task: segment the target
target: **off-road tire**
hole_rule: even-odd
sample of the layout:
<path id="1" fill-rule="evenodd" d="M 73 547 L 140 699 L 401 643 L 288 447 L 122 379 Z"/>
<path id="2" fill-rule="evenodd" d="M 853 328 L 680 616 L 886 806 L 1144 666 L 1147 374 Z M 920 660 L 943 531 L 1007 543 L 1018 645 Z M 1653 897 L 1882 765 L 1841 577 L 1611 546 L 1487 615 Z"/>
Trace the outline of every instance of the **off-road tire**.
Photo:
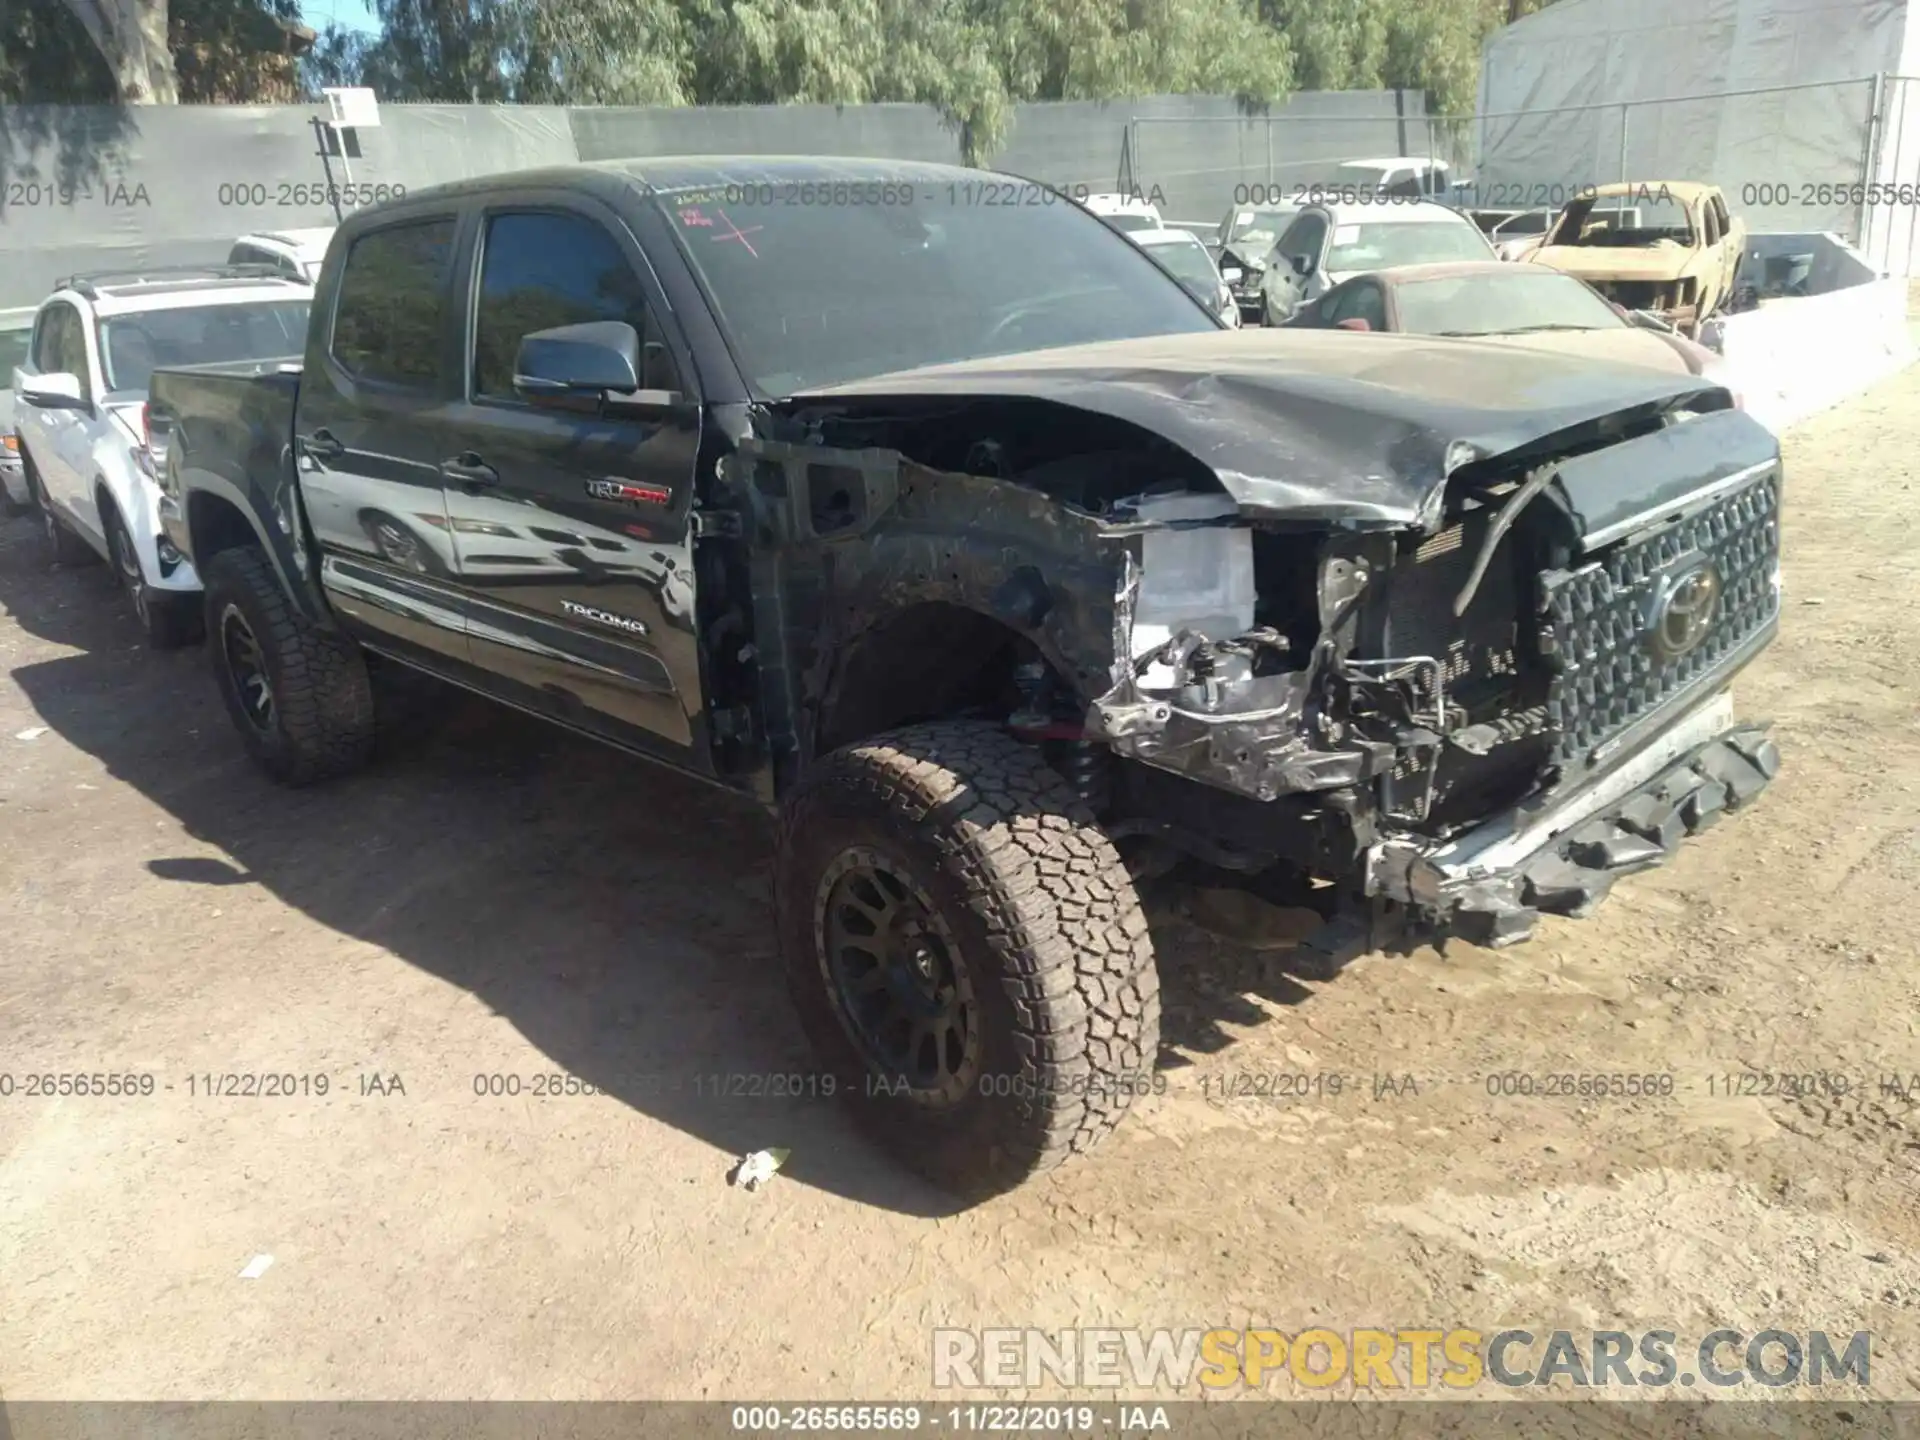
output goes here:
<path id="1" fill-rule="evenodd" d="M 1002 1192 L 1092 1147 L 1117 1125 L 1136 1095 L 1152 1087 L 1160 1020 L 1159 983 L 1148 926 L 1127 870 L 1091 813 L 1038 752 L 988 724 L 941 722 L 900 729 L 841 748 L 812 767 L 782 808 L 774 891 L 779 939 L 795 1004 L 821 1064 L 864 1128 L 903 1163 L 952 1193 L 975 1199 Z M 980 1078 L 958 1098 L 938 1105 L 894 1093 L 843 1022 L 825 956 L 825 908 L 833 866 L 851 850 L 883 852 L 898 874 L 921 890 L 971 972 L 980 1033 Z"/>
<path id="2" fill-rule="evenodd" d="M 32 461 L 22 450 L 23 461 L 33 505 L 39 513 L 43 534 L 53 565 L 60 568 L 75 568 L 97 562 L 99 557 L 83 540 L 72 532 L 60 518 L 46 495 Z"/>
<path id="3" fill-rule="evenodd" d="M 170 592 L 148 585 L 139 571 L 137 558 L 133 557 L 131 536 L 118 511 L 109 507 L 102 511 L 115 577 L 129 600 L 149 644 L 156 649 L 180 649 L 200 641 L 204 634 L 201 597 L 190 593 Z"/>
<path id="4" fill-rule="evenodd" d="M 266 557 L 255 548 L 234 548 L 216 553 L 201 575 L 205 589 L 205 627 L 217 682 L 232 719 L 253 759 L 273 779 L 295 788 L 347 774 L 365 765 L 371 753 L 376 731 L 375 701 L 364 657 L 349 639 L 317 629 L 291 603 Z M 228 647 L 227 623 L 236 616 L 254 638 L 270 685 L 271 712 L 265 723 L 257 723 L 243 696 Z"/>

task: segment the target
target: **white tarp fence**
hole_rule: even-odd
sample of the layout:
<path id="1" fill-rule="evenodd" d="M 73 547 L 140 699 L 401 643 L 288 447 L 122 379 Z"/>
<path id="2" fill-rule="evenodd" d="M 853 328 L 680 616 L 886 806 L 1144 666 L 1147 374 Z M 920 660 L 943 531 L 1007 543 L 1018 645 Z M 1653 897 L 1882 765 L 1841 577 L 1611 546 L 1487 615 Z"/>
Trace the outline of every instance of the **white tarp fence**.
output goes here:
<path id="1" fill-rule="evenodd" d="M 1477 142 L 1481 179 L 1492 184 L 1576 186 L 1617 180 L 1706 180 L 1721 186 L 1753 231 L 1838 232 L 1857 240 L 1873 226 L 1865 197 L 1856 198 L 1853 187 L 1872 176 L 1883 75 L 1901 73 L 1917 44 L 1908 0 L 1561 0 L 1490 38 L 1484 51 Z"/>

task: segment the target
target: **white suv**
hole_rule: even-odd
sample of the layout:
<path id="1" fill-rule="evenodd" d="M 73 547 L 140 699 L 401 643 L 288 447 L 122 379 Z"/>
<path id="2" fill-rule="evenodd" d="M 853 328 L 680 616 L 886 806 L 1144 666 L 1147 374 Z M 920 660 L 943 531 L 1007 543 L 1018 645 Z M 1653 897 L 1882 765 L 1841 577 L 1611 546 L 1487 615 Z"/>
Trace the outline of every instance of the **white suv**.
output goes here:
<path id="1" fill-rule="evenodd" d="M 1163 229 L 1163 219 L 1157 206 L 1142 196 L 1114 192 L 1087 195 L 1081 202 L 1085 209 L 1104 220 L 1113 228 L 1126 232 Z"/>
<path id="2" fill-rule="evenodd" d="M 150 446 L 145 415 L 148 379 L 157 366 L 212 364 L 264 373 L 303 352 L 312 286 L 245 267 L 196 267 L 182 270 L 75 277 L 62 281 L 38 309 L 27 357 L 12 373 L 16 425 L 27 487 L 43 518 L 56 563 L 74 564 L 99 556 L 114 565 L 152 644 L 163 646 L 192 643 L 201 636 L 200 583 L 191 566 L 163 535 L 158 522 L 157 459 Z"/>
<path id="3" fill-rule="evenodd" d="M 328 226 L 253 233 L 242 236 L 234 242 L 227 259 L 230 265 L 262 265 L 290 278 L 308 283 L 315 283 L 335 227 Z"/>

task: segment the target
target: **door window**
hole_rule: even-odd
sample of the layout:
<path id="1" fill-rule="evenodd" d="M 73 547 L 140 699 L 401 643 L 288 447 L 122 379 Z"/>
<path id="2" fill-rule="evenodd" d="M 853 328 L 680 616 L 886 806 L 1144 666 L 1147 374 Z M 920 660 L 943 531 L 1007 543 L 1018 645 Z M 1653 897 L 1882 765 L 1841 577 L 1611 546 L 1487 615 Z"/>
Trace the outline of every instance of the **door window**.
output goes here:
<path id="1" fill-rule="evenodd" d="M 359 236 L 350 247 L 341 281 L 331 340 L 332 357 L 355 377 L 416 389 L 435 389 L 441 378 L 449 309 L 449 276 L 452 268 L 454 221 L 450 218 L 400 223 Z"/>
<path id="2" fill-rule="evenodd" d="M 1372 330 L 1380 331 L 1387 328 L 1382 291 L 1379 285 L 1370 281 L 1362 281 L 1344 287 L 1321 306 L 1325 324 L 1335 325 L 1342 321 L 1352 319 L 1364 319 Z"/>
<path id="3" fill-rule="evenodd" d="M 40 317 L 33 346 L 33 365 L 43 374 L 69 373 L 75 375 L 80 383 L 82 397 L 91 403 L 93 391 L 86 350 L 84 325 L 78 312 L 70 303 L 58 302 L 47 307 Z"/>
<path id="4" fill-rule="evenodd" d="M 1312 268 L 1318 267 L 1327 232 L 1327 222 L 1323 216 L 1316 214 L 1300 215 L 1277 242 L 1275 249 L 1284 264 L 1291 266 L 1296 258 L 1305 257 Z"/>
<path id="5" fill-rule="evenodd" d="M 518 345 L 527 334 L 555 327 L 601 321 L 624 321 L 633 327 L 641 342 L 640 389 L 681 390 L 676 368 L 647 303 L 640 277 L 611 233 L 601 224 L 583 215 L 559 212 L 515 212 L 494 215 L 488 222 L 482 259 L 472 378 L 474 396 L 492 402 L 520 403 L 512 383 Z"/>

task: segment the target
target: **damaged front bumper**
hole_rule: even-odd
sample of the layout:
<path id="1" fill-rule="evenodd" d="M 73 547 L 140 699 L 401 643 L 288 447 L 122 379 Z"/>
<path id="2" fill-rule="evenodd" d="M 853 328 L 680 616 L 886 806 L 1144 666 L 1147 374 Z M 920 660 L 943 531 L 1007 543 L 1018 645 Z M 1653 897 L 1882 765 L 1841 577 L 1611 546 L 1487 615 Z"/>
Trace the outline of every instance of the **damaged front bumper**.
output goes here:
<path id="1" fill-rule="evenodd" d="M 1541 912 L 1585 917 L 1606 896 L 1617 879 L 1665 863 L 1684 839 L 1752 801 L 1779 769 L 1779 752 L 1761 724 L 1733 725 L 1731 695 L 1724 690 L 1666 731 L 1647 748 L 1541 813 L 1511 812 L 1443 842 L 1401 836 L 1375 844 L 1367 855 L 1367 893 L 1410 906 L 1428 920 L 1495 947 L 1528 939 Z"/>

